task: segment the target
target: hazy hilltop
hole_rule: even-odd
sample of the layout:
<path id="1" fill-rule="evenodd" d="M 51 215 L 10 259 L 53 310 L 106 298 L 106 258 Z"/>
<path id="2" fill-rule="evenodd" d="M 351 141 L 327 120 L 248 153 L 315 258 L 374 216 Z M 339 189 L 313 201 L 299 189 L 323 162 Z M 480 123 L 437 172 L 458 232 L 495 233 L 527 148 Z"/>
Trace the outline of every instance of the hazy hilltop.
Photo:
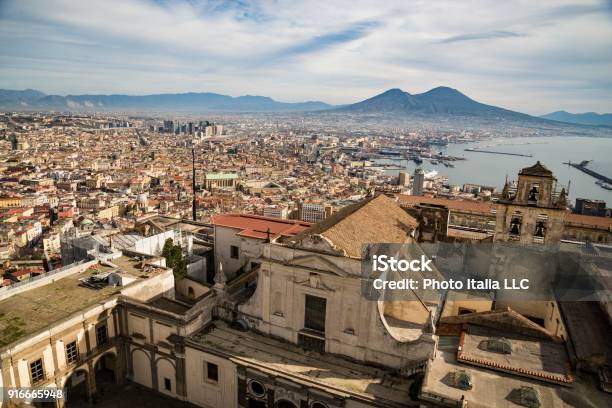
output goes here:
<path id="1" fill-rule="evenodd" d="M 394 88 L 362 101 L 348 105 L 336 106 L 318 101 L 291 103 L 280 102 L 269 97 L 248 95 L 235 97 L 211 92 L 199 92 L 143 95 L 48 95 L 37 90 L 0 90 L 0 110 L 63 111 L 79 111 L 194 112 L 250 112 L 254 113 L 279 112 L 293 112 L 328 113 L 332 115 L 353 114 L 373 115 L 382 120 L 410 120 L 417 118 L 428 120 L 446 120 L 454 122 L 486 122 L 492 124 L 502 122 L 509 122 L 532 126 L 552 126 L 557 127 L 578 126 L 612 126 L 612 114 L 599 115 L 595 113 L 573 114 L 561 111 L 538 117 L 482 103 L 470 98 L 458 90 L 443 85 L 419 94 L 411 94 L 398 88 Z"/>
<path id="2" fill-rule="evenodd" d="M 268 97 L 250 95 L 235 97 L 214 93 L 193 93 L 159 94 L 137 96 L 116 94 L 112 95 L 47 95 L 39 91 L 29 90 L 22 91 L 0 90 L 0 108 L 6 110 L 60 110 L 64 111 L 97 110 L 172 110 L 236 111 L 270 112 L 279 111 L 313 111 L 330 108 L 332 106 L 322 102 L 314 101 L 298 103 L 290 103 L 280 102 Z"/>
<path id="3" fill-rule="evenodd" d="M 0 90 L 0 107 L 9 106 L 19 107 L 20 106 L 27 106 L 32 103 L 46 96 L 45 94 L 39 91 L 31 89 L 27 89 L 25 90 Z"/>
<path id="4" fill-rule="evenodd" d="M 612 113 L 599 114 L 594 112 L 579 113 L 575 114 L 564 111 L 557 111 L 541 116 L 541 118 L 575 124 L 602 126 L 612 126 Z"/>

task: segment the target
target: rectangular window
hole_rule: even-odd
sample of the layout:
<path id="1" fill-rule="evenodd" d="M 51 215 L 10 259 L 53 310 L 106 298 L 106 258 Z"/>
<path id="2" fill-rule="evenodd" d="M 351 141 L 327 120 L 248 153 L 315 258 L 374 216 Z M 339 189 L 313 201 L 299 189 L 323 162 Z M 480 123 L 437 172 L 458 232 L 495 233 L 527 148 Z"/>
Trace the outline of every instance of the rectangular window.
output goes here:
<path id="1" fill-rule="evenodd" d="M 104 345 L 108 343 L 108 335 L 107 328 L 106 324 L 102 324 L 96 327 L 96 335 L 97 345 L 98 347 Z"/>
<path id="2" fill-rule="evenodd" d="M 459 307 L 458 310 L 458 315 L 461 315 L 475 313 L 475 311 L 476 310 L 467 308 Z"/>
<path id="3" fill-rule="evenodd" d="M 216 364 L 209 362 L 205 362 L 204 369 L 205 367 L 205 377 L 207 381 L 212 382 L 218 382 L 218 367 Z"/>
<path id="4" fill-rule="evenodd" d="M 44 380 L 44 373 L 42 359 L 38 359 L 30 363 L 30 369 L 32 384 L 35 384 L 40 382 Z"/>
<path id="5" fill-rule="evenodd" d="M 230 255 L 232 259 L 239 259 L 239 248 L 236 246 L 230 246 Z"/>
<path id="6" fill-rule="evenodd" d="M 304 328 L 324 333 L 325 332 L 326 314 L 326 299 L 320 297 L 309 295 L 305 295 L 305 317 Z"/>
<path id="7" fill-rule="evenodd" d="M 298 345 L 303 348 L 307 350 L 312 350 L 321 353 L 325 353 L 325 340 L 300 333 L 298 333 Z"/>
<path id="8" fill-rule="evenodd" d="M 68 343 L 66 346 L 66 359 L 68 364 L 70 364 L 78 362 L 79 358 L 78 350 L 76 341 L 75 341 Z"/>
<path id="9" fill-rule="evenodd" d="M 172 391 L 171 382 L 171 380 L 167 378 L 164 378 L 164 388 L 168 391 Z"/>

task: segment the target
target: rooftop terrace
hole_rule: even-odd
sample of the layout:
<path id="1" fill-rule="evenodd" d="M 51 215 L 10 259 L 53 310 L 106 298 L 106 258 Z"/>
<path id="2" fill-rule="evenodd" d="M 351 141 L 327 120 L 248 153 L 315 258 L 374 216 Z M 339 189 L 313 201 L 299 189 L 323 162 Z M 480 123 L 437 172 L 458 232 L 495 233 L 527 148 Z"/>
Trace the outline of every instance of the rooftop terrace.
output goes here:
<path id="1" fill-rule="evenodd" d="M 421 398 L 440 400 L 444 398 L 446 403 L 459 402 L 463 395 L 470 408 L 511 407 L 523 407 L 518 402 L 521 387 L 532 387 L 538 391 L 540 395 L 541 407 L 553 408 L 570 407 L 600 407 L 612 405 L 612 395 L 599 390 L 595 381 L 592 377 L 588 376 L 577 378 L 572 387 L 568 388 L 523 378 L 512 375 L 457 363 L 454 351 L 444 351 L 438 350 L 437 356 L 429 363 L 421 392 Z M 470 376 L 473 384 L 472 389 L 468 390 L 461 389 L 451 385 L 450 375 L 457 370 L 462 370 Z"/>
<path id="2" fill-rule="evenodd" d="M 210 332 L 202 331 L 192 337 L 191 342 L 212 349 L 216 353 L 222 353 L 237 364 L 280 375 L 298 383 L 307 384 L 334 393 L 353 394 L 355 397 L 377 402 L 378 406 L 403 406 L 412 402 L 409 396 L 410 380 L 397 376 L 391 372 L 361 364 L 356 364 L 335 356 L 306 351 L 295 345 L 250 332 L 244 332 L 231 329 L 224 322 L 216 321 L 215 326 Z"/>
<path id="3" fill-rule="evenodd" d="M 0 347 L 6 346 L 24 337 L 32 335 L 65 319 L 78 312 L 105 301 L 119 294 L 121 289 L 128 287 L 139 281 L 144 272 L 139 266 L 139 260 L 123 256 L 112 261 L 119 269 L 109 266 L 100 266 L 96 268 L 90 268 L 80 273 L 75 273 L 42 285 L 34 285 L 31 289 L 17 292 L 0 301 Z M 119 287 L 107 286 L 97 290 L 82 286 L 80 280 L 101 272 L 112 272 L 116 272 L 124 276 L 129 276 L 129 283 L 124 282 L 124 286 Z"/>
<path id="4" fill-rule="evenodd" d="M 511 353 L 505 354 L 487 349 L 486 343 L 491 339 L 499 339 L 499 337 L 492 337 L 487 335 L 485 330 L 479 331 L 471 328 L 470 333 L 464 332 L 461 345 L 462 349 L 458 354 L 458 360 L 466 363 L 485 367 L 497 370 L 514 373 L 514 374 L 566 385 L 571 384 L 574 380 L 570 373 L 568 357 L 564 345 L 555 343 L 536 340 L 531 340 L 516 338 L 505 338 L 511 345 Z"/>

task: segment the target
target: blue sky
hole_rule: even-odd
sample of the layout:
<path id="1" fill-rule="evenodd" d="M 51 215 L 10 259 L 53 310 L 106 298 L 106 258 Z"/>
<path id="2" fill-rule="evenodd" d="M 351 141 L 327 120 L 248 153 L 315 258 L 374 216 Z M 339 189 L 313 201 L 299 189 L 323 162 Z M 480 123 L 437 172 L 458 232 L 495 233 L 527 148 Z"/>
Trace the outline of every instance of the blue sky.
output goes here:
<path id="1" fill-rule="evenodd" d="M 354 102 L 394 87 L 416 94 L 441 85 L 455 87 L 478 101 L 538 115 L 556 110 L 612 112 L 612 1 L 604 1 L 374 1 L 346 0 L 320 1 L 240 1 L 66 0 L 24 1 L 0 0 L 0 88 L 17 89 L 32 88 L 54 94 L 111 93 L 143 94 L 172 92 L 207 91 L 233 95 L 258 94 L 289 102 L 315 100 L 338 104 Z"/>

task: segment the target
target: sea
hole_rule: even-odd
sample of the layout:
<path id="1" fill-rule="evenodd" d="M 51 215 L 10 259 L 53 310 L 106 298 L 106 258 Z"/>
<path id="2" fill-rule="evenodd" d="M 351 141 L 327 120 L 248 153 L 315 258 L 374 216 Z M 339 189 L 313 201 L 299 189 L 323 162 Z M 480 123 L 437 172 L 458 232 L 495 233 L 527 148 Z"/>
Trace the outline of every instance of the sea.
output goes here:
<path id="1" fill-rule="evenodd" d="M 612 191 L 606 190 L 595 184 L 596 179 L 564 163 L 569 161 L 579 163 L 584 160 L 589 160 L 589 168 L 612 179 L 612 138 L 560 136 L 540 137 L 494 138 L 478 142 L 454 144 L 443 146 L 434 146 L 434 150 L 445 155 L 460 157 L 467 159 L 454 161 L 455 168 L 446 167 L 442 164 L 433 165 L 426 159 L 418 166 L 411 160 L 380 159 L 375 162 L 392 164 L 405 170 L 387 169 L 384 174 L 397 175 L 401 170 L 413 173 L 416 167 L 420 167 L 426 172 L 436 170 L 439 175 L 447 176 L 451 185 L 460 185 L 470 183 L 497 187 L 501 190 L 507 175 L 508 180 L 516 180 L 519 170 L 535 164 L 538 160 L 554 173 L 559 187 L 570 187 L 570 200 L 573 205 L 575 198 L 584 198 L 604 200 L 608 207 L 612 206 Z M 495 151 L 531 155 L 532 157 L 516 156 L 466 151 L 469 147 Z"/>

